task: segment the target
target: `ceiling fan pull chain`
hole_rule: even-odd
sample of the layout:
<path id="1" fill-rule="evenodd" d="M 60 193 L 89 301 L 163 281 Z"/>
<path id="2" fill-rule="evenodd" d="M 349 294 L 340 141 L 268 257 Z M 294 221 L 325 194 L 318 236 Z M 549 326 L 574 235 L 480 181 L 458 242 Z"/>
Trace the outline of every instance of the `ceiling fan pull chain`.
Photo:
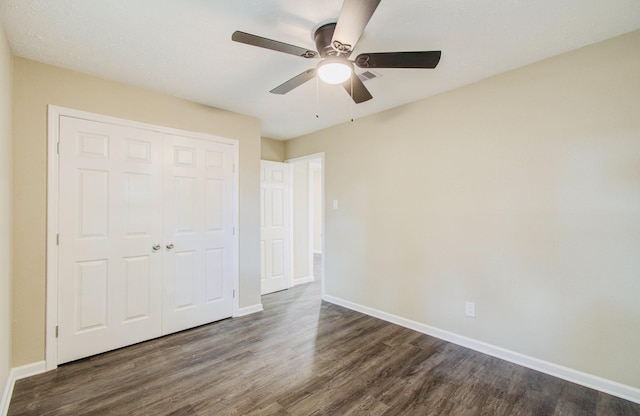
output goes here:
<path id="1" fill-rule="evenodd" d="M 356 76 L 355 72 L 353 72 L 350 78 L 351 88 L 351 98 L 352 98 L 350 102 L 351 122 L 355 121 L 354 120 L 354 102 L 353 98 L 354 92 L 353 81 L 353 77 Z"/>
<path id="2" fill-rule="evenodd" d="M 316 77 L 316 118 L 319 118 L 319 79 L 320 78 Z"/>

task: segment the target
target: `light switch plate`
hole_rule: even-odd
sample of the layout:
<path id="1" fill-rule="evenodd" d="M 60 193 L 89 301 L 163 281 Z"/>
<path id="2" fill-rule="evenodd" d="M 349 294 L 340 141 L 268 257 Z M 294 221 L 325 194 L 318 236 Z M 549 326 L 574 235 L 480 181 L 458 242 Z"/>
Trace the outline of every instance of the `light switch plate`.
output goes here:
<path id="1" fill-rule="evenodd" d="M 465 315 L 468 317 L 475 317 L 475 303 L 473 302 L 467 302 L 469 301 L 465 302 Z"/>

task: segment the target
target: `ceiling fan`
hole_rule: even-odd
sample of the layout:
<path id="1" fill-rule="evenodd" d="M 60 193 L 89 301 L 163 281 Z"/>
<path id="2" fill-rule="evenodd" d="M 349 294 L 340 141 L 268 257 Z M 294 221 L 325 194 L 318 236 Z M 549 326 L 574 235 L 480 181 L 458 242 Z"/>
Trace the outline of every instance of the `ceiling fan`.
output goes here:
<path id="1" fill-rule="evenodd" d="M 327 23 L 317 28 L 313 34 L 317 52 L 300 47 L 239 31 L 233 33 L 232 40 L 238 42 L 298 56 L 308 59 L 321 59 L 317 66 L 299 74 L 270 91 L 275 94 L 285 94 L 317 76 L 328 84 L 341 84 L 356 103 L 365 102 L 373 97 L 355 72 L 353 64 L 361 68 L 412 68 L 431 69 L 436 67 L 441 57 L 441 51 L 392 52 L 360 54 L 353 60 L 348 59 L 354 49 L 366 26 L 381 0 L 344 0 L 337 23 Z"/>

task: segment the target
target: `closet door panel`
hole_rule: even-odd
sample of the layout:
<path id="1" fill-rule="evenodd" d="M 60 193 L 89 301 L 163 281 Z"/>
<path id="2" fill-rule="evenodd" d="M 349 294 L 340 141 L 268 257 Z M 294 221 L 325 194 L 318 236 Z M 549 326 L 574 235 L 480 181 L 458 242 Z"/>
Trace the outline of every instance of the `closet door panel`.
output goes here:
<path id="1" fill-rule="evenodd" d="M 230 317 L 233 311 L 233 168 L 234 154 L 233 146 L 211 141 L 172 135 L 165 138 L 165 165 L 164 239 L 167 243 L 164 255 L 163 332 L 169 333 Z"/>
<path id="2" fill-rule="evenodd" d="M 162 240 L 162 211 L 163 136 L 144 130 L 70 117 L 60 117 L 59 225 L 58 318 L 58 363 L 63 363 L 153 338 L 161 335 L 161 317 L 162 253 L 152 248 Z"/>

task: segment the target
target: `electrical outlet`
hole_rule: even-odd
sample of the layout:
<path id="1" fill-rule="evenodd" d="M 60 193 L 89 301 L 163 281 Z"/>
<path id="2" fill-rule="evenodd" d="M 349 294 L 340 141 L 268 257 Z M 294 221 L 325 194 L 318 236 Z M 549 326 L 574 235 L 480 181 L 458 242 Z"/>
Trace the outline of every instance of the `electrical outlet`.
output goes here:
<path id="1" fill-rule="evenodd" d="M 468 317 L 475 317 L 475 303 L 473 302 L 467 302 L 469 301 L 465 302 L 465 315 Z"/>

